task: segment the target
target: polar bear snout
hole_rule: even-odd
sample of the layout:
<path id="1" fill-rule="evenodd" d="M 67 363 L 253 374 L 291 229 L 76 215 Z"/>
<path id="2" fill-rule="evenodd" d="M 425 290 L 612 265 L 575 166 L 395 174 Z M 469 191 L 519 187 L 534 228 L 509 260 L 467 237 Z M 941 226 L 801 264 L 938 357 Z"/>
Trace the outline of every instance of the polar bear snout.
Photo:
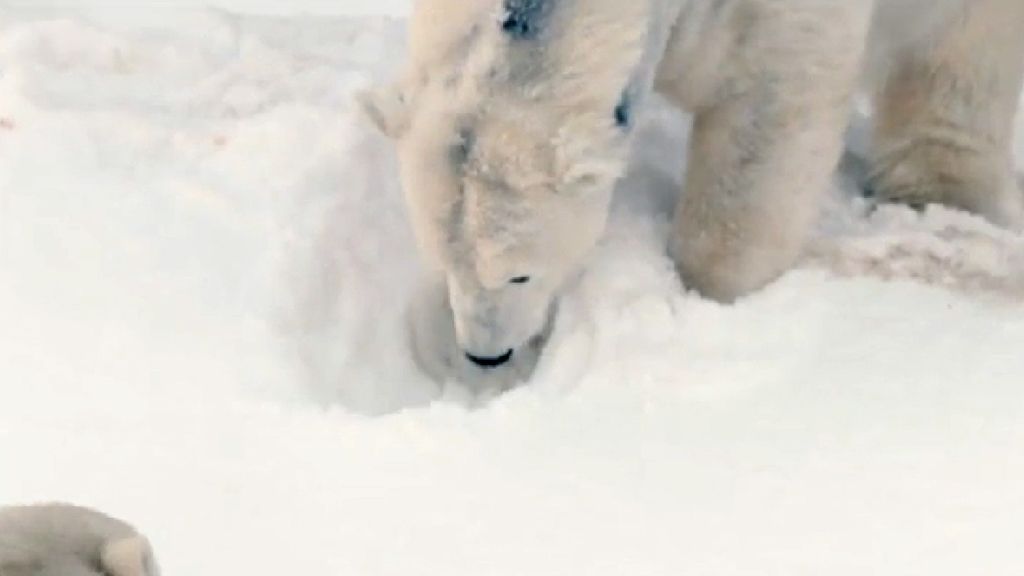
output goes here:
<path id="1" fill-rule="evenodd" d="M 554 296 L 543 287 L 512 285 L 496 290 L 479 289 L 476 285 L 471 290 L 452 281 L 450 285 L 450 305 L 452 309 L 457 348 L 462 357 L 474 368 L 491 371 L 516 363 L 519 351 L 545 332 Z"/>
<path id="2" fill-rule="evenodd" d="M 524 318 L 516 322 L 491 322 L 483 324 L 461 321 L 456 317 L 456 340 L 459 351 L 470 365 L 485 370 L 494 370 L 511 363 L 518 350 L 529 342 L 541 328 L 523 323 Z"/>
<path id="3" fill-rule="evenodd" d="M 521 340 L 508 331 L 509 326 L 502 326 L 500 331 L 457 335 L 457 325 L 462 324 L 464 331 L 466 318 L 460 317 L 453 310 L 449 287 L 442 279 L 434 278 L 423 284 L 412 301 L 408 313 L 412 350 L 417 365 L 425 374 L 437 382 L 457 381 L 481 389 L 508 389 L 529 379 L 536 369 L 554 328 L 558 299 L 547 309 L 548 315 L 540 328 L 525 326 L 530 335 Z M 487 334 L 500 339 L 486 340 Z"/>

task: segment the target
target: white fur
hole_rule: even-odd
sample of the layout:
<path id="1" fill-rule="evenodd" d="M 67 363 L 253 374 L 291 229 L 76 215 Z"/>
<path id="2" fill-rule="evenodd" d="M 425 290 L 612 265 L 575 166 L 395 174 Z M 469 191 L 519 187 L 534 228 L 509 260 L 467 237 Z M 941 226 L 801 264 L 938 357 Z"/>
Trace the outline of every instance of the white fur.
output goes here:
<path id="1" fill-rule="evenodd" d="M 873 187 L 882 199 L 919 205 L 940 203 L 973 212 L 1014 231 L 1024 227 L 1024 197 L 1014 177 L 1012 152 L 1013 122 L 1024 74 L 1024 3 L 1017 0 L 974 0 L 955 3 L 945 0 L 943 18 L 929 35 L 918 35 L 914 42 L 887 43 L 896 46 L 888 59 L 874 59 L 883 63 L 874 73 L 878 91 L 874 141 L 871 153 Z"/>
<path id="2" fill-rule="evenodd" d="M 456 346 L 471 355 L 492 357 L 536 343 L 544 334 L 558 295 L 602 235 L 611 192 L 626 163 L 631 135 L 613 121 L 624 92 L 638 109 L 654 89 L 696 116 L 688 170 L 670 249 L 685 283 L 712 298 L 728 301 L 760 288 L 790 268 L 818 211 L 818 197 L 838 161 L 850 100 L 865 70 L 876 87 L 883 113 L 871 168 L 876 191 L 885 199 L 948 202 L 1012 227 L 1024 222 L 1024 198 L 1012 184 L 1007 135 L 1024 65 L 1024 2 L 1016 0 L 793 0 L 549 0 L 546 11 L 522 38 L 501 28 L 507 17 L 504 0 L 419 0 L 412 20 L 410 66 L 396 85 L 362 97 L 363 106 L 377 125 L 397 140 L 408 204 L 423 254 L 445 277 Z M 912 90 L 938 95 L 916 95 L 922 113 L 906 113 L 898 100 Z M 528 285 L 508 284 L 511 278 L 529 275 Z M 1001 43 L 985 44 L 985 34 L 995 34 Z M 924 70 L 907 82 L 907 70 Z"/>
<path id="3" fill-rule="evenodd" d="M 14 507 L 0 509 L 0 576 L 159 576 L 152 552 L 146 539 L 125 523 L 88 509 L 67 505 L 53 504 L 49 505 Z"/>

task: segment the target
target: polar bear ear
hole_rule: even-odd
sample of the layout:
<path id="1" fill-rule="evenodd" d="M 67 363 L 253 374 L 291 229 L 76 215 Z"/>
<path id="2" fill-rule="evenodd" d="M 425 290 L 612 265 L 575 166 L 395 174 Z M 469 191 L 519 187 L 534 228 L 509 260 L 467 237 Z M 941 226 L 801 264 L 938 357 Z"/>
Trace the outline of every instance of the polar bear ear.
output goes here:
<path id="1" fill-rule="evenodd" d="M 142 536 L 136 535 L 107 542 L 103 547 L 100 560 L 105 571 L 112 576 L 159 576 L 159 569 L 156 564 L 149 542 Z"/>
<path id="2" fill-rule="evenodd" d="M 388 85 L 375 87 L 358 92 L 355 97 L 360 108 L 367 118 L 384 134 L 394 139 L 401 138 L 408 128 L 410 117 L 409 104 L 405 93 L 396 85 Z"/>

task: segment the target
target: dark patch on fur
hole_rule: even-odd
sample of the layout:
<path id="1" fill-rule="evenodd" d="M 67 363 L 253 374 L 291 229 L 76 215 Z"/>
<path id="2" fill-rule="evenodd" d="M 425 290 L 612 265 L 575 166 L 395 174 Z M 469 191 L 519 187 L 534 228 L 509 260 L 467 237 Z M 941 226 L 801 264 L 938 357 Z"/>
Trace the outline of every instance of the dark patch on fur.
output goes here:
<path id="1" fill-rule="evenodd" d="M 502 30 L 513 38 L 528 40 L 536 38 L 542 30 L 545 21 L 552 8 L 554 0 L 505 0 L 505 8 L 504 17 L 501 23 Z"/>
<path id="2" fill-rule="evenodd" d="M 460 122 L 460 126 L 448 150 L 448 158 L 460 189 L 457 195 L 449 208 L 448 216 L 450 224 L 447 238 L 449 245 L 455 246 L 463 239 L 465 232 L 464 226 L 465 210 L 465 196 L 464 179 L 467 167 L 475 145 L 475 131 L 466 123 Z"/>
<path id="3" fill-rule="evenodd" d="M 449 159 L 453 167 L 457 172 L 461 172 L 468 161 L 475 142 L 475 134 L 471 128 L 461 128 L 458 133 L 457 138 L 449 150 Z"/>
<path id="4" fill-rule="evenodd" d="M 614 116 L 616 125 L 622 128 L 627 129 L 631 127 L 633 118 L 633 100 L 629 90 L 625 90 L 622 95 L 620 101 L 614 109 Z"/>
<path id="5" fill-rule="evenodd" d="M 848 149 L 844 152 L 839 162 L 838 169 L 839 175 L 848 181 L 854 189 L 858 191 L 861 196 L 867 199 L 873 199 L 877 197 L 877 193 L 875 189 L 875 184 L 870 173 L 869 165 L 867 160 L 861 156 Z"/>

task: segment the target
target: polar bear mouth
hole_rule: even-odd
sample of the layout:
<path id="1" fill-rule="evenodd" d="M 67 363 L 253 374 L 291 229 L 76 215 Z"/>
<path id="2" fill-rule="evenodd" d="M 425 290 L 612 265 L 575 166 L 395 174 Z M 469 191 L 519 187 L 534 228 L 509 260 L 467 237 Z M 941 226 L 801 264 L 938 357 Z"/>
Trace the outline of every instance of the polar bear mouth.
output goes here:
<path id="1" fill-rule="evenodd" d="M 501 355 L 493 357 L 483 357 L 474 355 L 470 353 L 465 354 L 466 358 L 475 365 L 484 369 L 495 369 L 508 363 L 512 358 L 514 351 L 510 349 Z"/>

